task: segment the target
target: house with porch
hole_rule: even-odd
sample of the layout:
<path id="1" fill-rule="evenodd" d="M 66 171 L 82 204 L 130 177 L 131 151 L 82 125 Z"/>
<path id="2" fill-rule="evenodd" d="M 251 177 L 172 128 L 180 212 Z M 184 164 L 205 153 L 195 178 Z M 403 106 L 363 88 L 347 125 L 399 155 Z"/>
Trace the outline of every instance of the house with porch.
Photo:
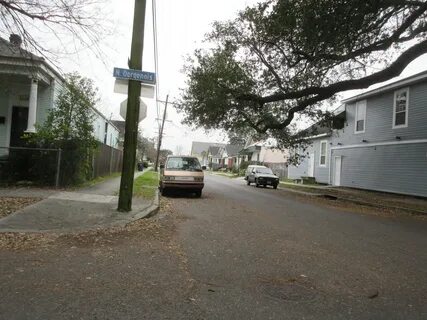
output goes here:
<path id="1" fill-rule="evenodd" d="M 194 141 L 193 140 L 190 154 L 193 156 L 197 157 L 199 161 L 202 166 L 209 166 L 208 152 L 210 147 L 222 147 L 226 145 L 222 143 L 202 142 Z"/>
<path id="2" fill-rule="evenodd" d="M 317 182 L 333 185 L 427 197 L 427 70 L 410 77 L 390 83 L 344 100 L 342 106 L 334 113 L 344 118 L 343 128 L 331 129 L 310 138 L 310 146 L 305 152 L 305 159 L 297 166 L 289 166 L 289 178 L 299 178 L 303 176 L 314 177 Z"/>
<path id="3" fill-rule="evenodd" d="M 8 153 L 6 148 L 23 146 L 23 142 L 21 138 L 24 133 L 34 133 L 36 129 L 35 124 L 44 122 L 50 109 L 54 108 L 56 100 L 62 89 L 65 81 L 61 74 L 42 58 L 31 53 L 22 48 L 21 38 L 17 35 L 11 35 L 9 41 L 0 38 L 0 147 L 4 147 L 0 151 L 4 156 Z M 93 108 L 94 120 L 94 135 L 100 142 L 112 147 L 117 147 L 119 132 L 116 126 L 97 110 Z"/>
<path id="4" fill-rule="evenodd" d="M 246 161 L 252 164 L 257 164 L 264 165 L 272 169 L 273 172 L 282 178 L 287 178 L 287 172 L 288 150 L 280 150 L 274 147 L 275 145 L 274 141 L 259 141 L 257 142 L 249 141 L 246 145 L 239 153 L 242 161 Z"/>

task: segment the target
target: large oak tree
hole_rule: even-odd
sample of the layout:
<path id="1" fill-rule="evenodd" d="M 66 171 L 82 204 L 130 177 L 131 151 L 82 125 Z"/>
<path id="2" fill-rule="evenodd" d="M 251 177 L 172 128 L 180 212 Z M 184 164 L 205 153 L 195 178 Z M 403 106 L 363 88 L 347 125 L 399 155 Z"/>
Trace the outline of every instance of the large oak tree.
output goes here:
<path id="1" fill-rule="evenodd" d="M 244 10 L 232 21 L 214 23 L 213 29 L 206 37 L 207 49 L 197 49 L 185 66 L 187 85 L 183 90 L 179 109 L 184 112 L 186 123 L 211 129 L 220 128 L 232 131 L 252 131 L 258 135 L 276 138 L 282 148 L 301 143 L 303 135 L 295 135 L 294 120 L 299 114 L 317 121 L 329 115 L 319 106 L 334 99 L 338 93 L 348 90 L 366 88 L 376 83 L 388 80 L 399 75 L 409 63 L 427 51 L 427 1 L 397 0 L 269 0 Z"/>

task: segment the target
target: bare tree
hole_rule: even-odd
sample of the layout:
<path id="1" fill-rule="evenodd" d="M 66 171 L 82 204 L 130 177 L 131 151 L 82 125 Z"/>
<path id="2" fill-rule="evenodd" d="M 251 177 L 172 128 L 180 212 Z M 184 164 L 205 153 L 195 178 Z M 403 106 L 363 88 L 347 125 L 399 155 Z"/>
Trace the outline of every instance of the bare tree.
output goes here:
<path id="1" fill-rule="evenodd" d="M 174 154 L 177 155 L 182 155 L 183 151 L 183 147 L 182 145 L 178 145 L 175 147 L 175 151 Z"/>
<path id="2" fill-rule="evenodd" d="M 5 37 L 11 34 L 16 34 L 21 37 L 23 47 L 27 50 L 43 57 L 51 59 L 57 57 L 58 53 L 73 53 L 82 48 L 89 48 L 98 57 L 102 57 L 102 52 L 99 47 L 99 42 L 107 30 L 104 26 L 106 20 L 103 14 L 102 6 L 103 0 L 0 0 L 0 35 Z M 49 34 L 55 38 L 57 42 L 61 44 L 61 52 L 56 51 L 43 44 L 42 35 Z"/>

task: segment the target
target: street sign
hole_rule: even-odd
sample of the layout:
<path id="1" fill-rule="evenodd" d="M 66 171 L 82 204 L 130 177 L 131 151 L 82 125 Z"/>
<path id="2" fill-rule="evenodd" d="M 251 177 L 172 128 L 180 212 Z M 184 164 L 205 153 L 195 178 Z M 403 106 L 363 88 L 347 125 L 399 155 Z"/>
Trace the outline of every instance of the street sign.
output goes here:
<path id="1" fill-rule="evenodd" d="M 115 80 L 114 89 L 114 93 L 124 94 L 128 94 L 128 80 L 117 79 Z M 146 98 L 154 98 L 155 87 L 153 85 L 149 85 L 141 83 L 141 95 L 139 96 Z"/>
<path id="2" fill-rule="evenodd" d="M 150 84 L 155 84 L 156 80 L 155 73 L 148 72 L 139 70 L 129 69 L 118 68 L 114 68 L 113 72 L 113 76 L 119 79 L 123 79 L 139 81 L 140 82 Z"/>
<path id="3" fill-rule="evenodd" d="M 147 117 L 147 105 L 143 102 L 141 98 L 140 99 L 140 104 L 138 122 L 140 122 Z M 124 120 L 126 120 L 127 106 L 128 99 L 125 99 L 120 105 L 120 114 Z"/>

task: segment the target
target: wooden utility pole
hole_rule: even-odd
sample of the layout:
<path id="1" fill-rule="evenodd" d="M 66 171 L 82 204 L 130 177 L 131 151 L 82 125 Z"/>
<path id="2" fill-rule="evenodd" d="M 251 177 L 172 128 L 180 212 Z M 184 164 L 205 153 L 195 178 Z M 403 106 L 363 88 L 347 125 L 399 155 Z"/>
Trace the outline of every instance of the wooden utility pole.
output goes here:
<path id="1" fill-rule="evenodd" d="M 157 173 L 158 169 L 159 159 L 161 146 L 163 134 L 165 119 L 166 121 L 166 114 L 168 102 L 168 96 L 167 94 L 166 98 L 164 111 L 161 128 L 160 128 L 158 144 L 156 159 L 155 166 L 155 170 Z"/>
<path id="2" fill-rule="evenodd" d="M 125 132 L 123 156 L 123 163 L 120 187 L 118 207 L 118 211 L 131 211 L 132 205 L 133 186 L 135 167 L 136 149 L 137 143 L 139 110 L 140 104 L 141 84 L 139 81 L 129 80 L 128 91 L 128 98 L 125 127 Z M 145 15 L 146 5 L 146 0 L 135 0 L 134 16 L 132 37 L 131 52 L 129 63 L 129 69 L 142 70 L 142 60 L 144 36 Z"/>

